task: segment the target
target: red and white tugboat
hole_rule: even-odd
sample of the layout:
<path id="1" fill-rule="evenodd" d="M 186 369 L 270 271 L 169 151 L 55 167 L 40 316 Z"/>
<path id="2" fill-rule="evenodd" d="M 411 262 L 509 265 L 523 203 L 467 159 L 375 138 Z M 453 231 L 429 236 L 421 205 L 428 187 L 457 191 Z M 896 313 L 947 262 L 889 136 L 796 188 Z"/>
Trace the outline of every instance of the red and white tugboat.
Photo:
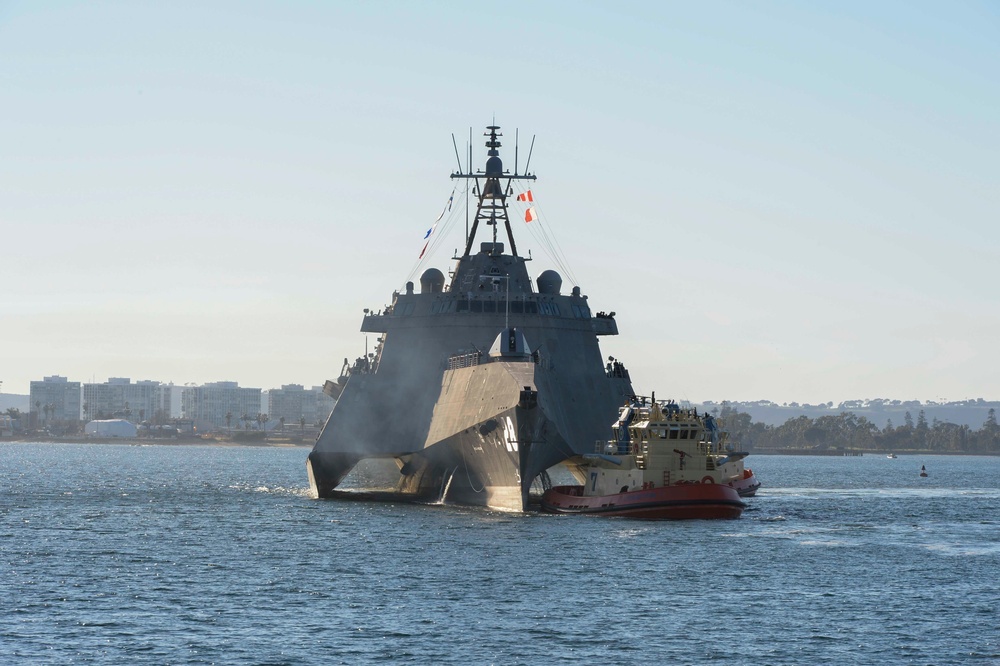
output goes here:
<path id="1" fill-rule="evenodd" d="M 636 397 L 621 408 L 619 418 L 614 425 L 615 440 L 598 443 L 595 452 L 569 461 L 586 480 L 586 485 L 557 486 L 546 491 L 541 498 L 542 510 L 552 513 L 584 513 L 660 520 L 738 518 L 746 507 L 740 496 L 752 496 L 760 485 L 752 472 L 743 465 L 746 452 L 724 452 L 725 436 L 710 415 L 682 408 L 672 401 L 657 402 L 654 397 L 649 399 Z"/>

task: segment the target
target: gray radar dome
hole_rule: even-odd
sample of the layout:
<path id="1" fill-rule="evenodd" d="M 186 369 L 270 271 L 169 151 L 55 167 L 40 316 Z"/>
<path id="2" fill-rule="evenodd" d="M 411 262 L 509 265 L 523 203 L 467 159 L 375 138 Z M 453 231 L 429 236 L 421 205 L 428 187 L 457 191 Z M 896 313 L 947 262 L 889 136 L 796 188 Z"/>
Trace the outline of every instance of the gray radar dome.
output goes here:
<path id="1" fill-rule="evenodd" d="M 546 294 L 559 295 L 562 283 L 562 278 L 555 270 L 545 270 L 540 274 L 536 280 L 539 293 Z"/>
<path id="2" fill-rule="evenodd" d="M 502 161 L 500 157 L 494 156 L 488 159 L 486 163 L 486 175 L 502 175 L 503 171 Z"/>
<path id="3" fill-rule="evenodd" d="M 444 281 L 444 275 L 438 268 L 429 268 L 422 274 L 420 279 L 421 289 L 421 293 L 439 293 L 443 291 Z"/>

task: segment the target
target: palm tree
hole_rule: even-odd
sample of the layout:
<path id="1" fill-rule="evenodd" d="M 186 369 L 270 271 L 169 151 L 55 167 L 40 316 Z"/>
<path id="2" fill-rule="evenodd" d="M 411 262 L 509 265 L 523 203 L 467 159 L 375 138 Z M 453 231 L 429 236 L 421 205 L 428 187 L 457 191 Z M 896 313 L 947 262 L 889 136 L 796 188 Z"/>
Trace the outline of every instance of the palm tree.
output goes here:
<path id="1" fill-rule="evenodd" d="M 226 422 L 227 430 L 231 430 L 231 421 L 233 416 L 231 411 L 227 411 L 225 418 Z"/>

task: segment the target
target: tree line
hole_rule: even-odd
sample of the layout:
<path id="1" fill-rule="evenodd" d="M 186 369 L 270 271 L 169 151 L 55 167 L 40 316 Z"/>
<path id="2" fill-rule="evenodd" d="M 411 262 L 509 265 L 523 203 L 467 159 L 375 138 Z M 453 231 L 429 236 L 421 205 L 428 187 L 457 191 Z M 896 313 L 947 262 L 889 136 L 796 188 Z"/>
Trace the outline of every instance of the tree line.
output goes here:
<path id="1" fill-rule="evenodd" d="M 895 426 L 890 419 L 884 428 L 880 428 L 867 418 L 846 410 L 836 415 L 825 415 L 814 419 L 804 415 L 791 419 L 780 425 L 769 425 L 753 421 L 749 414 L 740 412 L 727 402 L 723 402 L 720 407 L 712 410 L 729 433 L 730 441 L 743 449 L 848 449 L 885 452 L 915 450 L 949 453 L 967 453 L 1000 454 L 1000 428 L 994 408 L 989 409 L 986 421 L 979 429 L 935 419 L 928 423 L 924 410 L 920 410 L 915 421 L 908 410 L 905 414 L 903 423 Z"/>

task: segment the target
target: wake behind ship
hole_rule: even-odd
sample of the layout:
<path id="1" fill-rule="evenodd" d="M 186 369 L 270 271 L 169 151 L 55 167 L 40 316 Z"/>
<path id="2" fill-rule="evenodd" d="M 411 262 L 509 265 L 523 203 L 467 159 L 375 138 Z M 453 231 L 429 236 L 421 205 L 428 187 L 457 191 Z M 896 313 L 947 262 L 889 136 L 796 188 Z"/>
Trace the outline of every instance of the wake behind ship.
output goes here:
<path id="1" fill-rule="evenodd" d="M 364 458 L 393 459 L 400 471 L 395 493 L 414 499 L 432 498 L 522 512 L 527 506 L 531 483 L 550 467 L 591 450 L 626 397 L 633 394 L 628 372 L 617 362 L 605 365 L 597 336 L 618 334 L 614 315 L 592 314 L 587 298 L 577 286 L 563 294 L 561 275 L 546 269 L 532 283 L 525 258 L 517 252 L 507 205 L 515 183 L 536 180 L 533 174 L 504 171 L 500 150 L 500 127 L 489 126 L 486 133 L 488 153 L 485 170 L 452 173 L 452 178 L 469 180 L 477 207 L 464 249 L 447 282 L 442 271 L 431 267 L 422 273 L 418 292 L 410 281 L 403 292 L 394 292 L 390 306 L 378 314 L 366 311 L 360 330 L 379 335 L 375 351 L 345 368 L 337 382 L 327 382 L 327 391 L 339 399 L 306 462 L 311 487 L 319 498 L 331 497 L 348 473 Z M 473 251 L 480 224 L 492 227 L 492 238 Z M 499 225 L 504 227 L 510 251 L 497 238 Z"/>

